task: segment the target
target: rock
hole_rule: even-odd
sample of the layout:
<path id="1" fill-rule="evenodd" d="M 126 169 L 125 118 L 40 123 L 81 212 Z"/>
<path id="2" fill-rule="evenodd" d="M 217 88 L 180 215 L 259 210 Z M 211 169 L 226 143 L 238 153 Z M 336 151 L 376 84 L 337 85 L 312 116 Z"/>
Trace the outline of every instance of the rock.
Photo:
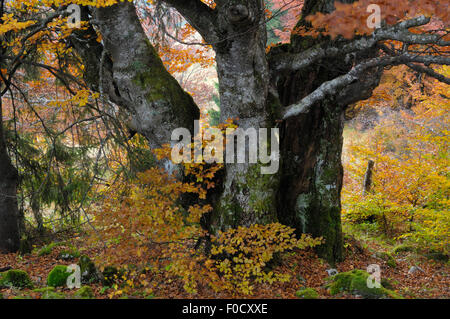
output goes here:
<path id="1" fill-rule="evenodd" d="M 408 274 L 414 274 L 420 271 L 420 272 L 424 273 L 424 270 L 418 266 L 413 266 L 409 269 Z"/>
<path id="2" fill-rule="evenodd" d="M 0 275 L 0 287 L 5 287 L 26 288 L 33 288 L 33 284 L 29 276 L 26 271 L 20 270 L 10 270 L 6 272 L 1 274 Z"/>
<path id="3" fill-rule="evenodd" d="M 388 253 L 384 252 L 376 252 L 374 255 L 375 258 L 381 259 L 385 261 L 388 266 L 392 268 L 396 268 L 397 266 L 396 260 Z"/>
<path id="4" fill-rule="evenodd" d="M 54 287 L 44 287 L 46 288 L 34 289 L 33 292 L 41 293 L 41 299 L 65 299 L 65 295 L 61 293 L 56 292 Z"/>
<path id="5" fill-rule="evenodd" d="M 330 269 L 326 270 L 326 271 L 330 277 L 333 276 L 337 275 L 339 273 L 338 270 L 334 269 Z"/>
<path id="6" fill-rule="evenodd" d="M 74 297 L 81 299 L 90 299 L 94 298 L 94 294 L 93 289 L 89 286 L 82 286 L 74 295 Z"/>
<path id="7" fill-rule="evenodd" d="M 449 258 L 449 255 L 438 252 L 431 252 L 425 255 L 425 257 L 429 259 L 441 262 L 448 262 Z"/>
<path id="8" fill-rule="evenodd" d="M 64 265 L 58 265 L 53 268 L 53 269 L 49 274 L 47 280 L 47 282 L 48 286 L 53 287 L 62 287 L 66 285 L 68 277 L 72 274 L 71 272 L 67 271 L 68 267 Z"/>
<path id="9" fill-rule="evenodd" d="M 65 250 L 63 251 L 58 254 L 58 259 L 65 260 L 72 260 L 79 257 L 80 255 L 80 253 L 74 248 L 70 250 Z"/>
<path id="10" fill-rule="evenodd" d="M 304 299 L 317 299 L 319 296 L 318 292 L 315 289 L 311 288 L 302 288 L 296 292 L 296 296 L 299 298 Z"/>
<path id="11" fill-rule="evenodd" d="M 332 281 L 326 287 L 330 289 L 330 295 L 335 295 L 340 293 L 345 292 L 355 295 L 359 295 L 365 298 L 375 299 L 384 298 L 400 299 L 401 297 L 393 291 L 387 289 L 380 284 L 380 288 L 375 287 L 371 288 L 368 287 L 367 281 L 370 275 L 366 272 L 362 270 L 354 270 L 352 271 L 346 272 L 338 274 L 328 279 Z"/>
<path id="12" fill-rule="evenodd" d="M 81 282 L 84 284 L 89 284 L 97 282 L 100 282 L 103 278 L 102 274 L 99 272 L 95 265 L 88 256 L 84 255 L 83 254 L 80 258 L 78 265 L 79 265 L 81 273 Z"/>
<path id="13" fill-rule="evenodd" d="M 407 252 L 413 252 L 417 249 L 414 247 L 409 245 L 403 244 L 402 244 L 395 247 L 392 252 L 396 255 L 400 253 Z"/>

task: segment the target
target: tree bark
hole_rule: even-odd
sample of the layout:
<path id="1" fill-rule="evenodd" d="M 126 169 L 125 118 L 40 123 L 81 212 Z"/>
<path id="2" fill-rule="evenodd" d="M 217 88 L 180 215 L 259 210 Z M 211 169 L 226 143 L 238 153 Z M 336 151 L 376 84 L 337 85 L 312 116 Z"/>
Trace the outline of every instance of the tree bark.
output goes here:
<path id="1" fill-rule="evenodd" d="M 370 191 L 372 184 L 372 176 L 374 164 L 374 161 L 369 159 L 366 171 L 364 177 L 363 185 L 362 196 L 366 196 Z"/>
<path id="2" fill-rule="evenodd" d="M 0 96 L 0 180 L 0 253 L 14 252 L 18 250 L 20 245 L 19 226 L 19 216 L 16 193 L 16 189 L 18 182 L 18 174 L 16 169 L 12 164 L 8 155 L 4 138 L 3 127 L 2 100 Z"/>
<path id="3" fill-rule="evenodd" d="M 379 82 L 381 71 L 377 69 L 369 72 L 364 82 L 359 82 L 349 85 L 334 96 L 330 96 L 315 104 L 307 112 L 289 118 L 282 123 L 280 136 L 281 142 L 281 161 L 280 186 L 277 196 L 277 209 L 280 222 L 295 228 L 297 233 L 308 233 L 316 237 L 322 237 L 326 241 L 316 249 L 320 256 L 332 263 L 343 259 L 343 245 L 341 223 L 341 192 L 343 181 L 342 151 L 343 141 L 344 113 L 348 105 L 362 99 L 368 98 Z M 285 107 L 296 103 L 326 82 L 347 73 L 352 67 L 353 60 L 343 53 L 333 58 L 325 58 L 302 70 L 285 74 L 271 74 L 277 89 L 280 101 Z M 324 47 L 334 44 L 331 39 L 322 37 L 316 39 L 296 35 L 291 38 L 291 43 L 275 49 L 271 54 L 276 59 L 277 51 L 293 53 L 302 52 L 318 44 Z M 317 12 L 328 13 L 334 11 L 333 0 L 305 1 L 301 19 L 298 24 L 309 28 L 310 24 L 303 19 L 308 15 Z M 371 49 L 362 55 L 374 54 Z"/>
<path id="4" fill-rule="evenodd" d="M 239 0 L 241 1 L 217 1 L 217 9 L 218 20 L 216 26 L 215 33 L 221 35 L 221 41 L 213 45 L 216 55 L 220 96 L 221 123 L 229 119 L 234 119 L 239 128 L 245 130 L 252 128 L 257 131 L 261 128 L 269 128 L 268 136 L 270 137 L 270 128 L 274 127 L 274 108 L 270 103 L 269 86 L 270 82 L 268 62 L 266 56 L 266 47 L 267 39 L 263 1 Z M 276 206 L 276 192 L 278 188 L 278 174 L 261 174 L 261 163 L 227 163 L 221 189 L 210 220 L 210 231 L 215 233 L 239 226 L 249 226 L 257 223 L 264 224 L 277 221 Z M 244 147 L 248 155 L 249 144 Z"/>

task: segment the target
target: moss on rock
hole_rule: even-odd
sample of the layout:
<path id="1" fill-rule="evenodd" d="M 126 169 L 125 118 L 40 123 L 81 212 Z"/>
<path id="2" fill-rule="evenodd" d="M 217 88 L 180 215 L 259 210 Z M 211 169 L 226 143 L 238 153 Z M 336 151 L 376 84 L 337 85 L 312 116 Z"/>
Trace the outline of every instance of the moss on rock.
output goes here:
<path id="1" fill-rule="evenodd" d="M 54 287 L 43 287 L 45 288 L 34 289 L 33 292 L 36 292 L 41 294 L 41 299 L 65 299 L 65 295 L 62 293 L 56 292 Z"/>
<path id="2" fill-rule="evenodd" d="M 315 289 L 311 288 L 302 288 L 296 292 L 296 296 L 299 298 L 304 299 L 317 299 L 319 296 L 318 292 Z"/>
<path id="3" fill-rule="evenodd" d="M 1 274 L 0 275 L 0 287 L 5 287 L 26 288 L 32 288 L 33 284 L 29 276 L 26 271 L 20 270 L 10 270 L 6 272 Z"/>
<path id="4" fill-rule="evenodd" d="M 51 254 L 54 248 L 60 246 L 64 245 L 66 243 L 60 242 L 55 242 L 42 247 L 38 252 L 38 256 L 43 256 Z"/>
<path id="5" fill-rule="evenodd" d="M 58 265 L 53 268 L 53 269 L 49 274 L 47 280 L 47 282 L 48 286 L 53 287 L 58 287 L 65 286 L 68 278 L 72 273 L 73 272 L 68 271 L 68 267 L 64 265 Z"/>
<path id="6" fill-rule="evenodd" d="M 410 245 L 402 244 L 401 244 L 393 248 L 393 250 L 392 253 L 396 255 L 400 253 L 407 252 L 412 252 L 416 251 L 416 248 Z"/>
<path id="7" fill-rule="evenodd" d="M 101 274 L 96 267 L 94 263 L 88 256 L 84 255 L 83 254 L 80 258 L 78 265 L 80 266 L 81 276 L 81 282 L 85 284 L 96 283 L 94 282 L 99 282 L 103 279 Z"/>
<path id="8" fill-rule="evenodd" d="M 396 299 L 400 299 L 401 297 L 393 291 L 385 288 L 381 285 L 378 289 L 377 287 L 369 288 L 367 282 L 369 277 L 368 273 L 362 270 L 354 270 L 352 271 L 346 272 L 338 274 L 330 278 L 331 282 L 327 285 L 330 290 L 331 295 L 335 295 L 340 293 L 345 292 L 355 295 L 360 295 L 365 298 L 372 299 L 389 298 Z"/>
<path id="9" fill-rule="evenodd" d="M 378 252 L 374 254 L 376 257 L 381 259 L 385 261 L 386 261 L 387 265 L 392 268 L 396 268 L 397 266 L 396 260 L 394 259 L 392 255 L 386 252 Z"/>
<path id="10" fill-rule="evenodd" d="M 92 287 L 88 286 L 82 286 L 74 295 L 74 297 L 82 299 L 90 299 L 94 298 L 94 293 Z"/>
<path id="11" fill-rule="evenodd" d="M 72 260 L 81 256 L 77 248 L 75 247 L 71 247 L 70 249 L 61 251 L 58 255 L 58 259 L 65 260 Z"/>

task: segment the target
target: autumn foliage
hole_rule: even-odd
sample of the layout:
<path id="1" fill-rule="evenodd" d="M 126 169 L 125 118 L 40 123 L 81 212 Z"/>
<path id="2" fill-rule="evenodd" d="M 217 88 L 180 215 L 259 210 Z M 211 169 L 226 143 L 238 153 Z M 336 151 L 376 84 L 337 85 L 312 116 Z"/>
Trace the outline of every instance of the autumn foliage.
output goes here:
<path id="1" fill-rule="evenodd" d="M 450 246 L 449 237 L 450 221 L 448 211 L 449 181 L 448 175 L 449 161 L 448 153 L 449 147 L 448 131 L 449 115 L 448 89 L 446 85 L 433 80 L 416 81 L 407 71 L 405 80 L 397 82 L 407 86 L 414 101 L 410 110 L 398 105 L 402 100 L 396 85 L 390 84 L 396 73 L 387 74 L 384 85 L 379 88 L 372 98 L 374 102 L 382 96 L 383 104 L 379 103 L 378 113 L 383 122 L 374 124 L 374 128 L 369 129 L 362 133 L 355 132 L 348 145 L 348 158 L 346 162 L 347 181 L 344 190 L 344 200 L 346 208 L 343 212 L 343 219 L 355 223 L 371 221 L 376 223 L 381 231 L 390 236 L 413 243 L 424 249 L 436 250 L 446 254 Z M 365 196 L 361 194 L 362 180 L 369 159 L 375 162 L 373 174 L 373 185 L 370 193 Z M 449 69 L 445 66 L 441 71 L 448 75 Z"/>

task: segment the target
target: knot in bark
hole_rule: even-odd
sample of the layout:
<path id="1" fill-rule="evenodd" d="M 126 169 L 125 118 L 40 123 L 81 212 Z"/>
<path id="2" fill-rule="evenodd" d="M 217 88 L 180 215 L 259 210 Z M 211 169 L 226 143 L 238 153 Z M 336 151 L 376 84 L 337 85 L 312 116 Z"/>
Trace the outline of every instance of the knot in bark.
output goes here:
<path id="1" fill-rule="evenodd" d="M 232 6 L 229 8 L 227 13 L 229 21 L 233 23 L 238 23 L 246 20 L 249 16 L 249 11 L 247 7 L 241 4 L 237 4 L 237 5 Z"/>

